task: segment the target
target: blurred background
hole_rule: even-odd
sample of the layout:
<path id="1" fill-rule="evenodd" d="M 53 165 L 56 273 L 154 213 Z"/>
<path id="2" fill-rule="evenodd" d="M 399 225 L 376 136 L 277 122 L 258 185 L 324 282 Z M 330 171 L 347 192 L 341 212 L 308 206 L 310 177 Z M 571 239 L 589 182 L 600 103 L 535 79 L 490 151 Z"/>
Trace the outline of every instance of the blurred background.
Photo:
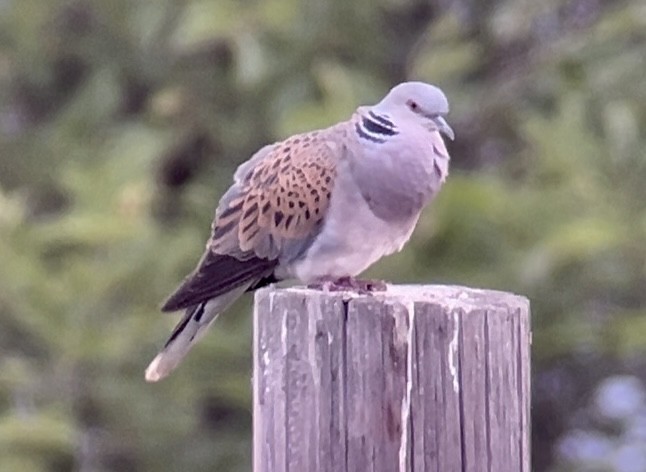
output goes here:
<path id="1" fill-rule="evenodd" d="M 533 459 L 535 471 L 646 471 L 646 3 L 640 0 L 217 0 L 0 0 L 0 471 L 250 471 L 251 297 L 226 314 L 176 373 L 161 384 L 145 385 L 142 373 L 178 318 L 158 313 L 160 303 L 197 261 L 207 237 L 214 208 L 236 166 L 267 142 L 347 118 L 357 105 L 375 103 L 392 85 L 411 78 L 441 85 L 452 102 L 452 175 L 434 204 L 426 211 L 406 251 L 382 261 L 368 275 L 400 282 L 450 283 L 512 291 L 530 297 L 533 310 Z"/>

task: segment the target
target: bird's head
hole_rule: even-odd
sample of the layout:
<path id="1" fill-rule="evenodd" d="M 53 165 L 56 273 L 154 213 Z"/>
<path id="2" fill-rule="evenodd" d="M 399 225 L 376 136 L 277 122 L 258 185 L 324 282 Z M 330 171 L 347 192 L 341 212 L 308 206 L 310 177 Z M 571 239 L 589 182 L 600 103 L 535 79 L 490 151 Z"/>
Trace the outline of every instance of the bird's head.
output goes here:
<path id="1" fill-rule="evenodd" d="M 452 140 L 454 139 L 454 133 L 445 118 L 449 111 L 448 101 L 442 90 L 435 86 L 422 82 L 404 82 L 392 88 L 389 92 L 374 108 L 377 112 L 387 114 L 397 121 L 402 120 L 415 120 L 428 129 L 437 130 Z"/>

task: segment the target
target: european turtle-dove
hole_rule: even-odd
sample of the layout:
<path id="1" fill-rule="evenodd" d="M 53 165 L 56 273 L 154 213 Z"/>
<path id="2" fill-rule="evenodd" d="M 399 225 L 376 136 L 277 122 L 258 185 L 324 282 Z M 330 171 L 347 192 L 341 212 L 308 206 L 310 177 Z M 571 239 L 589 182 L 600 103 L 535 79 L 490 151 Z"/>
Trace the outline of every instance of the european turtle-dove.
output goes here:
<path id="1" fill-rule="evenodd" d="M 422 82 L 407 82 L 395 86 L 377 105 L 359 107 L 350 119 L 325 129 L 298 134 L 263 148 L 235 171 L 233 184 L 219 201 L 205 253 L 195 269 L 163 305 L 162 311 L 185 310 L 185 314 L 160 352 L 146 370 L 146 381 L 159 381 L 172 371 L 223 310 L 244 293 L 282 279 L 297 279 L 308 284 L 341 279 L 351 280 L 383 256 L 399 251 L 409 239 L 424 206 L 436 195 L 448 174 L 449 158 L 441 133 L 453 139 L 453 132 L 444 118 L 449 110 L 447 99 L 439 88 Z"/>

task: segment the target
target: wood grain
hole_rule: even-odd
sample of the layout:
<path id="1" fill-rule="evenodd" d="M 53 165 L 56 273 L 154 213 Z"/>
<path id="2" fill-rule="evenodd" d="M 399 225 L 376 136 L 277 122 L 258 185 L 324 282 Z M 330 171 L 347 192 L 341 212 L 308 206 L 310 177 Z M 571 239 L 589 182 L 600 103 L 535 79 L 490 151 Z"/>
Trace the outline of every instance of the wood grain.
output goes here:
<path id="1" fill-rule="evenodd" d="M 453 286 L 389 286 L 388 291 L 364 296 L 348 292 L 324 292 L 299 288 L 280 289 L 268 288 L 257 291 L 254 318 L 254 472 L 402 472 L 453 471 L 530 472 L 530 316 L 528 299 L 508 293 Z"/>

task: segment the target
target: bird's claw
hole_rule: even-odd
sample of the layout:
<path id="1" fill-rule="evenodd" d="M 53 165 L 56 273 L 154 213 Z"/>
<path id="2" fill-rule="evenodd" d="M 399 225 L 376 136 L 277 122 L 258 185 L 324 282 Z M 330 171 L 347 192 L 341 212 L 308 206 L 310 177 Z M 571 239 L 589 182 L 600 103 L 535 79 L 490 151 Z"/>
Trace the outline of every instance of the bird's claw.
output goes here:
<path id="1" fill-rule="evenodd" d="M 334 279 L 322 279 L 312 284 L 308 284 L 307 288 L 331 292 L 346 291 L 354 291 L 360 294 L 365 295 L 387 290 L 387 284 L 381 280 L 371 279 L 363 280 L 357 279 L 348 276 Z"/>

